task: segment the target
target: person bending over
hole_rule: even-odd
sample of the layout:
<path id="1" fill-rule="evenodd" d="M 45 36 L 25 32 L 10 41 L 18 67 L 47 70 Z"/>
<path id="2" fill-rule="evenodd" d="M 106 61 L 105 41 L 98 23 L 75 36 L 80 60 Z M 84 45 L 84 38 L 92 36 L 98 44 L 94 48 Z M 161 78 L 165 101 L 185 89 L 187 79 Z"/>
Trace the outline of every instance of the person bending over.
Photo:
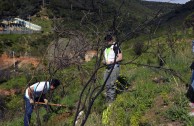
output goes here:
<path id="1" fill-rule="evenodd" d="M 29 126 L 30 122 L 31 116 L 32 113 L 34 108 L 35 102 L 45 102 L 46 105 L 48 102 L 49 101 L 45 98 L 45 94 L 49 92 L 47 91 L 52 91 L 57 88 L 60 84 L 60 81 L 57 79 L 51 79 L 51 81 L 46 81 L 38 82 L 30 86 L 26 89 L 24 97 L 25 103 L 25 109 L 24 122 L 24 126 Z"/>

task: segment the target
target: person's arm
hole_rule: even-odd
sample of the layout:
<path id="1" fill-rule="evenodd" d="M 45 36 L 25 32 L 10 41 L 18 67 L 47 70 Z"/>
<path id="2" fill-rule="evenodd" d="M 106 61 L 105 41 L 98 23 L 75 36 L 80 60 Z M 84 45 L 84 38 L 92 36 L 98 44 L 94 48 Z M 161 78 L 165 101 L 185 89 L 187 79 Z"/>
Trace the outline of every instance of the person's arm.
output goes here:
<path id="1" fill-rule="evenodd" d="M 120 54 L 117 54 L 116 61 L 115 62 L 117 63 L 121 61 L 122 59 L 122 53 L 118 53 Z M 113 64 L 114 62 L 115 61 L 111 61 L 106 64 Z"/>
<path id="2" fill-rule="evenodd" d="M 41 97 L 41 99 L 43 99 L 46 105 L 47 103 L 48 105 L 48 99 L 46 98 L 46 94 L 42 94 Z"/>
<path id="3" fill-rule="evenodd" d="M 46 104 L 48 104 L 48 99 L 44 98 L 45 105 Z"/>
<path id="4" fill-rule="evenodd" d="M 116 55 L 116 63 L 121 61 L 122 59 L 122 53 L 120 48 L 116 45 L 114 45 L 113 49 Z"/>
<path id="5" fill-rule="evenodd" d="M 33 87 L 29 87 L 27 88 L 29 99 L 31 104 L 34 104 L 34 96 L 33 98 L 34 91 L 34 87 L 32 86 Z"/>
<path id="6" fill-rule="evenodd" d="M 28 94 L 30 99 L 33 99 L 34 89 L 33 85 L 32 87 L 28 87 Z"/>
<path id="7" fill-rule="evenodd" d="M 118 53 L 116 60 L 116 62 L 120 62 L 122 59 L 122 53 Z"/>

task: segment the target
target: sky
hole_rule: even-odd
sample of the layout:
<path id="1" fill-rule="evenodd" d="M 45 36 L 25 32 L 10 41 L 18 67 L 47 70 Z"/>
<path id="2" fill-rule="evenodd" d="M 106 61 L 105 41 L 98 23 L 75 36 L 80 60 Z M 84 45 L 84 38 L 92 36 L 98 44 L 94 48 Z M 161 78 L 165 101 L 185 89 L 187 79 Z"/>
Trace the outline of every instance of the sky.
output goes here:
<path id="1" fill-rule="evenodd" d="M 184 4 L 189 1 L 191 0 L 144 0 L 147 1 L 153 1 L 162 2 L 166 2 L 175 3 Z"/>

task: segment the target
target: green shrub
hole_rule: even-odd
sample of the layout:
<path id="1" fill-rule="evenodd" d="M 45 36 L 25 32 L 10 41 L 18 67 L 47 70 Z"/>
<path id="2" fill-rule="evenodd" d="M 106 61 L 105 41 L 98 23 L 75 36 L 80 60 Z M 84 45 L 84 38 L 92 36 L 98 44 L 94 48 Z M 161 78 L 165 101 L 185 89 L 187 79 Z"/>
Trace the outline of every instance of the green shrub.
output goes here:
<path id="1" fill-rule="evenodd" d="M 20 76 L 13 78 L 6 82 L 1 84 L 0 87 L 2 89 L 16 89 L 25 88 L 27 84 L 25 76 Z"/>
<path id="2" fill-rule="evenodd" d="M 23 98 L 21 99 L 22 96 L 17 96 L 15 95 L 10 98 L 11 99 L 7 104 L 8 109 L 11 110 L 12 108 L 12 110 L 21 108 L 23 103 L 24 103 L 23 100 Z"/>
<path id="3" fill-rule="evenodd" d="M 23 117 L 19 118 L 14 118 L 9 121 L 5 122 L 1 121 L 3 122 L 0 122 L 0 125 L 3 126 L 20 126 L 24 125 L 23 121 Z"/>
<path id="4" fill-rule="evenodd" d="M 191 124 L 191 119 L 188 114 L 188 101 L 184 95 L 182 94 L 177 94 L 176 92 L 176 98 L 175 96 L 173 100 L 174 104 L 165 112 L 164 113 L 165 117 L 173 121 L 178 120 L 182 122 L 184 122 L 184 124 Z"/>

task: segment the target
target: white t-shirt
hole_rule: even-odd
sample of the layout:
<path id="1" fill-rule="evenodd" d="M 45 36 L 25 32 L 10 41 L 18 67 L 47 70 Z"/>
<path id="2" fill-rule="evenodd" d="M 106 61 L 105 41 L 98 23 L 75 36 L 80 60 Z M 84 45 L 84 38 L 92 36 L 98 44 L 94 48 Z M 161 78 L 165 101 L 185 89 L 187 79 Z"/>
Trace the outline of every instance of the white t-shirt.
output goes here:
<path id="1" fill-rule="evenodd" d="M 106 48 L 104 52 L 104 56 L 107 63 L 108 60 L 110 62 L 114 62 L 115 57 L 115 53 L 119 54 L 120 52 L 121 54 L 121 51 L 119 47 L 116 45 L 118 44 L 114 45 L 110 45 L 112 46 L 110 48 Z M 116 56 L 117 56 L 117 55 L 116 54 Z"/>
<path id="2" fill-rule="evenodd" d="M 33 89 L 34 94 L 34 98 L 36 98 L 40 96 L 41 94 L 45 94 L 49 91 L 50 87 L 50 83 L 47 81 L 48 82 L 42 81 L 44 82 L 38 82 L 30 86 L 31 87 L 29 88 L 30 87 L 27 88 L 25 94 L 26 98 L 30 99 L 29 98 L 28 91 L 29 90 L 31 89 L 30 88 L 35 87 Z"/>

